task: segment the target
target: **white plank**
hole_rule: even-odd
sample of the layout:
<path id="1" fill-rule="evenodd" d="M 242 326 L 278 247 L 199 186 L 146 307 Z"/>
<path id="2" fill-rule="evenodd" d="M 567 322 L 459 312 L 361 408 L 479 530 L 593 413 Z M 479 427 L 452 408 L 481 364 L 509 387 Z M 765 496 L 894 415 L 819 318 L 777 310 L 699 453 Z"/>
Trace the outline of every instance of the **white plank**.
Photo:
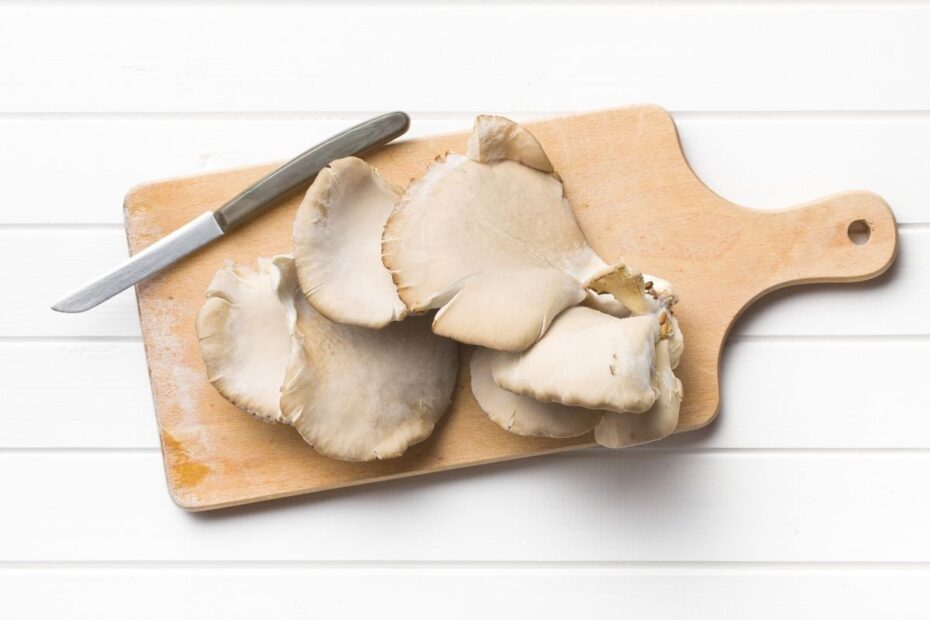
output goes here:
<path id="1" fill-rule="evenodd" d="M 0 168 L 17 170 L 17 174 L 10 177 L 7 198 L 0 206 L 0 224 L 67 223 L 122 224 L 122 200 L 131 187 L 143 181 L 219 170 L 227 168 L 288 159 L 367 116 L 347 114 L 344 118 L 290 120 L 258 119 L 174 119 L 118 118 L 86 120 L 37 120 L 26 118 L 0 118 L 0 133 L 11 148 L 0 150 Z M 457 120 L 417 120 L 409 133 L 410 137 L 470 128 L 471 118 L 464 117 Z"/>
<path id="2" fill-rule="evenodd" d="M 0 205 L 0 223 L 122 223 L 122 198 L 130 187 L 142 181 L 289 158 L 365 116 L 351 113 L 342 118 L 285 117 L 199 118 L 100 117 L 73 119 L 0 118 L 0 132 L 9 148 L 0 150 L 0 168 L 18 172 L 6 180 L 6 198 Z M 742 205 L 760 208 L 783 208 L 841 190 L 864 188 L 880 193 L 894 208 L 899 222 L 930 222 L 930 178 L 924 170 L 930 158 L 930 118 L 922 115 L 758 115 L 682 113 L 676 115 L 684 148 L 694 170 L 714 191 Z M 409 137 L 469 129 L 473 118 L 460 113 L 449 118 L 414 117 Z M 515 113 L 516 119 L 527 120 L 540 114 Z"/>
<path id="3" fill-rule="evenodd" d="M 0 473 L 4 494 L 4 527 L 0 529 L 0 548 L 7 562 L 122 561 L 559 561 L 926 562 L 930 556 L 930 538 L 925 535 L 930 512 L 930 499 L 923 491 L 930 468 L 930 452 L 815 453 L 781 452 L 748 453 L 628 452 L 588 451 L 400 481 L 214 514 L 190 515 L 169 502 L 158 453 L 63 454 L 0 453 Z"/>
<path id="4" fill-rule="evenodd" d="M 126 290 L 88 313 L 64 314 L 53 311 L 50 306 L 66 294 L 112 268 L 128 256 L 125 234 L 120 228 L 111 227 L 107 229 L 84 228 L 72 229 L 24 228 L 0 229 L 0 282 L 16 293 L 16 303 L 0 304 L 0 337 L 89 336 L 139 336 L 140 332 L 134 290 Z"/>
<path id="5" fill-rule="evenodd" d="M 215 7 L 17 6 L 0 8 L 0 57 L 14 59 L 0 73 L 0 112 L 61 112 L 379 110 L 414 102 L 416 110 L 578 110 L 651 100 L 677 110 L 924 110 L 930 97 L 930 77 L 923 60 L 930 55 L 930 9 L 921 5 L 848 7 L 756 6 L 741 10 L 726 5 L 697 7 L 583 6 L 568 3 L 556 6 L 440 7 L 404 6 L 238 6 L 219 11 Z"/>
<path id="6" fill-rule="evenodd" d="M 0 392 L 3 396 L 3 412 L 0 416 L 0 448 L 101 447 L 105 448 L 158 447 L 158 439 L 143 347 L 140 342 L 0 342 Z"/>
<path id="7" fill-rule="evenodd" d="M 675 620 L 683 618 L 751 618 L 759 620 L 842 618 L 849 620 L 882 618 L 924 620 L 930 613 L 930 598 L 925 596 L 930 577 L 927 568 L 897 568 L 886 570 L 866 567 L 844 568 L 563 568 L 450 568 L 440 567 L 404 569 L 368 568 L 204 568 L 0 569 L 0 592 L 6 609 L 16 617 L 125 619 L 129 608 L 134 619 L 174 617 L 195 618 L 241 619 L 325 616 L 463 620 L 492 616 L 561 620 L 565 618 L 604 617 L 606 610 L 623 609 L 623 616 Z"/>
<path id="8" fill-rule="evenodd" d="M 138 319 L 133 291 L 126 291 L 87 314 L 63 315 L 49 310 L 49 305 L 67 292 L 104 272 L 126 256 L 124 235 L 121 229 L 0 229 L 0 280 L 17 292 L 17 303 L 0 305 L 0 336 L 139 336 Z M 901 229 L 899 258 L 891 271 L 878 279 L 861 284 L 808 286 L 775 293 L 757 303 L 736 326 L 734 334 L 758 336 L 791 335 L 895 335 L 930 334 L 930 282 L 925 273 L 925 266 L 930 264 L 930 229 L 919 227 Z"/>
<path id="9" fill-rule="evenodd" d="M 923 387 L 926 361 L 930 356 L 930 340 L 914 341 L 860 340 L 794 341 L 765 342 L 737 340 L 728 345 L 722 368 L 723 407 L 721 415 L 709 429 L 674 437 L 643 449 L 680 447 L 694 449 L 893 448 L 930 448 L 930 394 Z M 4 411 L 0 418 L 0 448 L 157 448 L 158 443 L 142 343 L 54 342 L 0 342 L 0 391 L 4 396 Z"/>
<path id="10" fill-rule="evenodd" d="M 734 327 L 733 335 L 801 335 L 808 336 L 850 334 L 901 335 L 927 335 L 930 331 L 930 304 L 930 281 L 926 276 L 927 267 L 930 263 L 930 227 L 899 229 L 899 253 L 893 266 L 882 276 L 862 283 L 813 285 L 789 288 L 772 293 L 750 307 Z"/>
<path id="11" fill-rule="evenodd" d="M 684 113 L 675 116 L 685 154 L 699 178 L 718 194 L 740 205 L 756 208 L 785 208 L 843 190 L 867 189 L 879 194 L 890 204 L 900 223 L 930 222 L 930 176 L 926 172 L 926 162 L 930 161 L 930 116 L 882 115 L 875 117 L 856 115 L 705 115 Z"/>
<path id="12" fill-rule="evenodd" d="M 266 6 L 276 6 L 294 4 L 313 6 L 326 6 L 337 4 L 332 0 L 307 0 L 300 2 L 293 0 L 197 0 L 193 3 L 189 0 L 159 0 L 158 6 L 186 5 L 195 4 L 199 6 L 253 6 L 259 3 Z M 568 4 L 571 0 L 534 0 L 530 3 L 526 0 L 448 0 L 442 5 L 452 7 L 478 5 L 482 6 L 543 5 L 552 5 L 559 6 Z M 771 0 L 663 0 L 662 6 L 683 8 L 689 5 L 743 5 L 768 4 Z M 788 0 L 782 4 L 809 5 L 828 5 L 832 7 L 842 7 L 858 5 L 873 6 L 883 0 Z M 584 5 L 627 6 L 640 6 L 652 4 L 651 0 L 585 0 Z M 60 0 L 0 0 L 0 5 L 22 5 L 27 1 L 31 5 L 39 6 L 48 5 L 56 6 L 70 3 Z M 418 5 L 427 6 L 435 5 L 434 0 L 393 0 L 392 4 L 408 6 Z M 928 3 L 930 0 L 887 0 L 884 5 L 919 5 Z M 339 0 L 338 4 L 347 6 L 356 5 L 367 6 L 373 4 L 373 0 Z M 118 3 L 125 6 L 153 4 L 147 0 L 122 0 Z M 99 0 L 75 0 L 72 4 L 110 4 Z"/>
<path id="13" fill-rule="evenodd" d="M 924 360 L 930 355 L 930 340 L 913 341 L 906 339 L 891 341 L 881 339 L 756 341 L 737 339 L 727 345 L 721 365 L 722 389 L 721 413 L 711 427 L 697 432 L 673 437 L 655 446 L 727 449 L 777 448 L 930 448 L 930 394 L 922 387 L 926 373 Z"/>

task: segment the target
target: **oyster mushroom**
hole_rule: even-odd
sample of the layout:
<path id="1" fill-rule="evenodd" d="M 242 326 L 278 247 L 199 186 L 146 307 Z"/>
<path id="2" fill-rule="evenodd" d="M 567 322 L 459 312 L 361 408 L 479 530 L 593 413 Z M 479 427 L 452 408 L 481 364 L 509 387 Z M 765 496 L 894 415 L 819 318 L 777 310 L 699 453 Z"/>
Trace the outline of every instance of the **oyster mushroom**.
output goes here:
<path id="1" fill-rule="evenodd" d="M 641 314 L 648 312 L 649 308 L 644 278 L 641 273 L 623 263 L 619 263 L 615 265 L 605 267 L 592 276 L 584 287 L 597 294 L 608 294 L 632 313 Z"/>
<path id="2" fill-rule="evenodd" d="M 323 454 L 343 460 L 363 461 L 401 456 L 408 446 L 425 439 L 448 407 L 456 379 L 458 358 L 456 343 L 431 334 L 428 317 L 414 317 L 378 330 L 333 322 L 314 310 L 301 293 L 293 260 L 285 255 L 259 261 L 257 271 L 228 264 L 218 272 L 208 291 L 208 298 L 198 317 L 198 333 L 209 378 L 221 394 L 236 405 L 268 421 L 277 421 L 295 426 L 305 440 Z"/>
<path id="3" fill-rule="evenodd" d="M 467 143 L 466 156 L 477 162 L 489 163 L 501 160 L 513 160 L 546 173 L 554 173 L 554 168 L 538 141 L 528 130 L 504 117 L 491 115 L 481 115 L 476 120 L 474 130 Z"/>
<path id="4" fill-rule="evenodd" d="M 595 428 L 595 440 L 604 447 L 617 448 L 633 446 L 658 440 L 672 433 L 677 427 L 682 396 L 682 386 L 680 380 L 673 374 L 668 340 L 661 340 L 656 346 L 656 360 L 653 375 L 653 384 L 658 392 L 655 404 L 646 412 L 641 414 L 605 413 Z"/>
<path id="5" fill-rule="evenodd" d="M 615 449 L 658 440 L 673 432 L 677 426 L 682 394 L 681 384 L 673 372 L 683 350 L 683 338 L 671 308 L 677 300 L 670 284 L 662 279 L 646 277 L 621 264 L 604 269 L 591 278 L 585 305 L 567 310 L 556 319 L 548 332 L 532 348 L 520 353 L 479 350 L 472 359 L 472 390 L 480 406 L 499 426 L 517 434 L 566 437 L 594 429 L 596 442 Z"/>
<path id="6" fill-rule="evenodd" d="M 583 306 L 568 309 L 556 318 L 546 335 L 530 348 L 520 353 L 497 352 L 493 357 L 492 372 L 495 383 L 508 391 L 546 402 L 556 402 L 566 405 L 620 412 L 642 413 L 652 407 L 658 394 L 652 383 L 652 375 L 655 364 L 655 347 L 660 335 L 660 320 L 653 314 L 620 319 Z"/>
<path id="7" fill-rule="evenodd" d="M 625 318 L 635 314 L 656 313 L 677 303 L 677 297 L 671 284 L 666 280 L 647 274 L 642 274 L 622 263 L 611 266 L 605 265 L 586 282 L 587 294 L 582 305 L 619 318 Z M 621 296 L 625 298 L 631 308 L 620 301 Z"/>
<path id="8" fill-rule="evenodd" d="M 670 322 L 670 330 L 668 338 L 668 342 L 670 362 L 670 367 L 675 370 L 678 366 L 684 349 L 684 338 L 677 319 L 673 314 L 669 313 L 668 318 Z"/>
<path id="9" fill-rule="evenodd" d="M 490 419 L 507 431 L 524 436 L 538 436 L 556 438 L 565 438 L 578 436 L 593 430 L 602 416 L 603 412 L 577 407 L 571 407 L 557 403 L 543 402 L 530 397 L 518 395 L 497 385 L 492 377 L 491 364 L 495 352 L 489 349 L 479 348 L 473 352 L 470 362 L 471 388 L 478 404 L 488 415 Z"/>
<path id="10" fill-rule="evenodd" d="M 306 194 L 298 210 L 293 227 L 293 249 L 298 279 L 307 299 L 316 311 L 332 321 L 374 328 L 380 328 L 394 321 L 402 320 L 408 312 L 398 296 L 390 274 L 381 261 L 381 232 L 402 190 L 390 184 L 373 168 L 358 158 L 348 157 L 333 162 L 320 172 Z"/>
<path id="11" fill-rule="evenodd" d="M 410 445 L 426 439 L 450 404 L 457 373 L 457 347 L 454 342 L 434 335 L 430 330 L 429 317 L 412 317 L 377 330 L 332 322 L 313 310 L 304 298 L 296 301 L 298 312 L 295 334 L 303 346 L 297 347 L 290 361 L 282 389 L 281 406 L 284 420 L 295 427 L 306 441 L 322 454 L 343 460 L 366 461 L 401 456 Z"/>
<path id="12" fill-rule="evenodd" d="M 278 256 L 271 259 L 259 258 L 257 270 L 236 266 L 229 260 L 215 275 L 206 291 L 207 300 L 198 314 L 196 326 L 208 379 L 222 396 L 243 410 L 265 421 L 274 422 L 281 420 L 280 389 L 292 347 L 291 333 L 296 317 L 294 298 L 297 282 L 289 257 Z"/>
<path id="13" fill-rule="evenodd" d="M 520 351 L 530 346 L 545 333 L 553 319 L 564 309 L 580 303 L 586 294 L 582 284 L 605 266 L 586 241 L 544 151 L 528 131 L 501 117 L 479 116 L 465 155 L 450 153 L 432 165 L 421 179 L 413 181 L 386 222 L 382 239 L 383 263 L 391 271 L 399 296 L 411 313 L 440 309 L 433 322 L 433 332 L 462 342 L 505 351 Z"/>
<path id="14" fill-rule="evenodd" d="M 629 447 L 659 440 L 671 434 L 677 426 L 682 394 L 681 383 L 672 373 L 669 356 L 669 341 L 663 340 L 656 345 L 656 363 L 652 380 L 658 392 L 658 397 L 652 407 L 642 413 L 620 413 L 590 410 L 585 408 L 554 403 L 544 403 L 530 397 L 510 393 L 494 383 L 490 365 L 494 352 L 486 349 L 476 350 L 471 361 L 471 387 L 478 403 L 494 422 L 514 434 L 557 438 L 574 437 L 594 429 L 594 438 L 600 445 L 611 448 Z"/>
<path id="15" fill-rule="evenodd" d="M 493 373 L 494 360 L 515 355 L 483 349 L 476 350 L 471 359 L 471 388 L 479 405 L 498 426 L 514 434 L 544 437 L 576 437 L 594 429 L 594 441 L 608 448 L 623 448 L 659 440 L 675 431 L 682 399 L 681 383 L 672 371 L 674 366 L 671 352 L 676 342 L 681 343 L 680 335 L 676 340 L 677 322 L 675 327 L 655 345 L 655 362 L 652 366 L 650 384 L 656 396 L 651 406 L 643 412 L 621 412 L 591 409 L 586 406 L 566 405 L 556 401 L 545 402 L 534 397 L 512 392 L 498 384 Z M 559 322 L 570 318 L 575 311 L 588 309 L 578 308 L 569 310 L 557 319 L 550 332 L 529 351 L 521 355 L 527 355 L 559 333 Z M 630 319 L 618 319 L 608 316 L 603 322 L 609 323 L 611 319 L 628 327 Z M 655 326 L 651 332 L 647 330 L 642 341 L 648 344 L 656 331 Z M 549 390 L 565 388 L 563 383 L 549 381 Z M 566 357 L 563 370 L 572 367 L 571 357 Z M 637 318 L 659 322 L 655 315 Z M 668 320 L 674 321 L 674 316 L 668 313 Z"/>

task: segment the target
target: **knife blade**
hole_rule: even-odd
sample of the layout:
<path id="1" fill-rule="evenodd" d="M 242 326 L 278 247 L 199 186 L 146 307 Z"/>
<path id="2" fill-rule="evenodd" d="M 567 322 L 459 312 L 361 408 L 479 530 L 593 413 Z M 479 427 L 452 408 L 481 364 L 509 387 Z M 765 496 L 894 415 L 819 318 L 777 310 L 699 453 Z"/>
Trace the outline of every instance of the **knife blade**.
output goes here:
<path id="1" fill-rule="evenodd" d="M 52 309 L 61 312 L 83 312 L 100 304 L 118 293 L 164 269 L 182 258 L 240 226 L 285 195 L 312 180 L 320 170 L 334 160 L 360 153 L 385 144 L 405 133 L 409 127 L 409 117 L 404 112 L 393 112 L 376 117 L 346 130 L 313 147 L 260 179 L 215 211 L 208 211 L 134 255 L 130 259 L 86 285 L 70 293 L 53 305 Z"/>

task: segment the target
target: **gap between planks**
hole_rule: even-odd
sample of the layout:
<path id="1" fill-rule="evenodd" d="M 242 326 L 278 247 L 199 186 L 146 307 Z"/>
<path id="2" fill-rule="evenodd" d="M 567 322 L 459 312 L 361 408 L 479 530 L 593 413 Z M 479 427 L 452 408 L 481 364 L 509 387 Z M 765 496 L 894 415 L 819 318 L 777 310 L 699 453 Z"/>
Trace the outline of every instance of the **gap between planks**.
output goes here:
<path id="1" fill-rule="evenodd" d="M 451 8 L 475 6 L 480 8 L 541 6 L 548 7 L 627 7 L 667 9 L 734 7 L 775 8 L 779 7 L 802 8 L 825 8 L 840 9 L 845 7 L 873 9 L 918 8 L 925 7 L 929 0 L 890 1 L 870 0 L 665 0 L 658 4 L 653 0 L 584 0 L 577 2 L 562 0 L 536 0 L 532 2 L 516 0 L 448 0 L 433 3 L 429 0 L 396 0 L 389 3 L 398 7 L 417 7 L 426 6 L 444 8 Z M 193 6 L 283 7 L 300 6 L 322 7 L 343 6 L 380 6 L 387 3 L 380 0 L 317 0 L 309 2 L 298 0 L 269 0 L 260 2 L 256 0 L 160 0 L 157 5 L 166 7 Z M 85 0 L 74 2 L 67 0 L 0 0 L 0 7 L 61 7 L 78 5 L 85 6 L 131 6 L 136 5 L 151 6 L 151 0 Z"/>
<path id="2" fill-rule="evenodd" d="M 0 222 L 0 231 L 21 232 L 74 232 L 78 233 L 87 232 L 103 232 L 124 231 L 124 224 L 119 223 L 5 223 Z M 897 222 L 898 230 L 904 230 L 925 232 L 930 231 L 930 222 Z M 219 171 L 210 171 L 206 174 Z"/>
<path id="3" fill-rule="evenodd" d="M 58 573 L 81 571 L 95 571 L 126 570 L 138 572 L 183 571 L 197 572 L 278 571 L 325 571 L 352 572 L 361 570 L 375 572 L 417 572 L 425 570 L 447 572 L 484 572 L 491 571 L 514 572 L 616 572 L 636 574 L 718 573 L 722 575 L 733 574 L 809 574 L 884 571 L 906 573 L 930 573 L 930 562 L 825 562 L 821 561 L 801 562 L 732 562 L 711 560 L 706 562 L 680 561 L 556 561 L 510 560 L 492 561 L 450 560 L 443 561 L 363 560 L 299 560 L 263 561 L 251 560 L 202 561 L 114 560 L 87 561 L 83 560 L 47 561 L 34 561 L 0 562 L 0 574 L 27 571 Z"/>
<path id="4" fill-rule="evenodd" d="M 447 9 L 474 7 L 485 9 L 541 6 L 546 8 L 561 7 L 616 7 L 651 8 L 657 11 L 678 10 L 685 8 L 701 8 L 710 9 L 738 7 L 745 10 L 778 8 L 785 7 L 792 9 L 826 9 L 841 10 L 845 8 L 883 10 L 924 8 L 929 2 L 925 0 L 890 1 L 870 0 L 664 0 L 658 4 L 653 0 L 583 0 L 579 2 L 570 2 L 566 0 L 536 0 L 532 2 L 516 0 L 447 0 L 440 2 L 432 2 L 428 0 L 395 0 L 389 4 L 396 7 L 425 7 Z M 177 7 L 224 6 L 269 8 L 298 6 L 302 7 L 381 6 L 387 3 L 380 0 L 319 0 L 308 2 L 300 0 L 269 0 L 260 2 L 256 0 L 160 0 L 157 5 L 168 8 Z M 48 8 L 78 6 L 91 7 L 116 7 L 151 6 L 150 0 L 84 0 L 76 2 L 65 0 L 0 0 L 0 7 L 39 7 Z"/>
<path id="5" fill-rule="evenodd" d="M 0 573 L 24 570 L 59 572 L 78 570 L 127 570 L 148 571 L 174 570 L 209 571 L 269 570 L 350 571 L 361 570 L 393 572 L 430 570 L 449 571 L 486 571 L 490 570 L 513 571 L 617 571 L 641 573 L 710 572 L 732 573 L 781 572 L 794 574 L 800 571 L 812 572 L 873 571 L 930 572 L 930 562 L 840 561 L 783 562 L 773 561 L 572 561 L 479 561 L 459 560 L 437 561 L 387 561 L 365 560 L 330 561 L 295 561 L 291 560 L 271 561 L 234 560 L 222 561 L 168 561 L 135 560 L 129 561 L 0 561 Z"/>
<path id="6" fill-rule="evenodd" d="M 331 122 L 337 120 L 360 121 L 385 110 L 370 110 L 332 111 L 172 111 L 160 112 L 126 111 L 88 112 L 84 111 L 58 112 L 0 111 L 0 122 L 43 122 L 79 121 L 96 122 L 158 121 L 284 121 Z M 879 121 L 930 122 L 930 110 L 840 110 L 703 110 L 667 109 L 676 120 L 700 121 L 705 120 L 742 122 L 807 120 L 821 122 Z M 563 116 L 572 112 L 564 110 L 503 110 L 439 111 L 404 109 L 414 121 L 473 121 L 475 116 L 492 112 L 518 120 L 535 119 Z M 609 107 L 622 107 L 627 104 L 619 103 Z"/>
<path id="7" fill-rule="evenodd" d="M 745 342 L 770 343 L 774 344 L 785 343 L 795 343 L 817 345 L 841 342 L 846 343 L 869 343 L 882 342 L 903 343 L 916 342 L 923 343 L 930 342 L 930 334 L 842 334 L 816 335 L 794 334 L 732 334 L 726 339 L 726 344 Z M 109 336 L 80 335 L 76 336 L 28 336 L 0 335 L 0 343 L 19 344 L 97 344 L 142 343 L 141 335 Z"/>
<path id="8" fill-rule="evenodd" d="M 806 456 L 838 457 L 852 455 L 858 455 L 876 458 L 890 455 L 898 457 L 907 456 L 918 458 L 930 458 L 930 448 L 897 447 L 786 447 L 782 448 L 736 447 L 715 447 L 711 448 L 670 446 L 656 444 L 623 449 L 624 457 L 645 457 L 650 458 L 657 454 L 668 453 L 679 455 L 733 457 L 783 457 Z M 108 456 L 131 457 L 159 455 L 162 450 L 158 447 L 98 447 L 92 446 L 50 447 L 46 446 L 26 447 L 0 447 L 0 460 L 4 457 L 27 456 L 37 457 L 46 456 Z M 547 455 L 532 458 L 549 458 L 570 454 L 574 457 L 600 455 L 606 454 L 606 449 L 592 448 L 582 449 Z"/>

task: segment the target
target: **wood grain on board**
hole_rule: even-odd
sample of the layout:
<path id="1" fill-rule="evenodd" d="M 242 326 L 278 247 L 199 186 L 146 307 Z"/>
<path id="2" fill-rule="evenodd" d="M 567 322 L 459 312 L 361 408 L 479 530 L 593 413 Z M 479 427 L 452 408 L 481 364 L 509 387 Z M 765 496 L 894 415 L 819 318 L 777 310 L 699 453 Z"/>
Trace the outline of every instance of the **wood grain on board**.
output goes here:
<path id="1" fill-rule="evenodd" d="M 862 281 L 884 272 L 895 258 L 897 239 L 894 217 L 882 198 L 863 191 L 839 193 L 787 211 L 756 211 L 731 204 L 706 188 L 690 169 L 681 151 L 674 123 L 665 111 L 655 106 L 637 106 L 528 123 L 564 180 L 567 196 L 591 245 L 608 262 L 623 260 L 674 283 L 682 302 L 675 308 L 686 340 L 685 354 L 677 371 L 686 391 L 678 431 L 693 430 L 712 422 L 719 405 L 718 361 L 721 347 L 733 322 L 751 302 L 767 292 L 793 284 Z M 590 436 L 567 440 L 527 438 L 509 434 L 490 422 L 471 396 L 464 362 L 452 407 L 428 440 L 411 448 L 403 458 L 373 463 L 346 463 L 319 456 L 289 427 L 267 425 L 241 412 L 218 395 L 205 378 L 194 325 L 207 283 L 226 258 L 251 265 L 256 257 L 290 252 L 291 223 L 301 196 L 296 195 L 246 226 L 137 287 L 138 303 L 171 497 L 183 508 L 203 510 L 553 452 L 591 445 Z M 215 209 L 275 166 L 268 165 L 153 183 L 135 188 L 126 198 L 125 218 L 131 252 L 138 251 L 207 210 Z M 393 182 L 402 185 L 422 174 L 438 153 L 464 150 L 468 127 L 459 133 L 397 143 L 366 158 Z M 865 222 L 871 234 L 866 244 L 854 243 L 847 230 L 856 221 Z"/>

